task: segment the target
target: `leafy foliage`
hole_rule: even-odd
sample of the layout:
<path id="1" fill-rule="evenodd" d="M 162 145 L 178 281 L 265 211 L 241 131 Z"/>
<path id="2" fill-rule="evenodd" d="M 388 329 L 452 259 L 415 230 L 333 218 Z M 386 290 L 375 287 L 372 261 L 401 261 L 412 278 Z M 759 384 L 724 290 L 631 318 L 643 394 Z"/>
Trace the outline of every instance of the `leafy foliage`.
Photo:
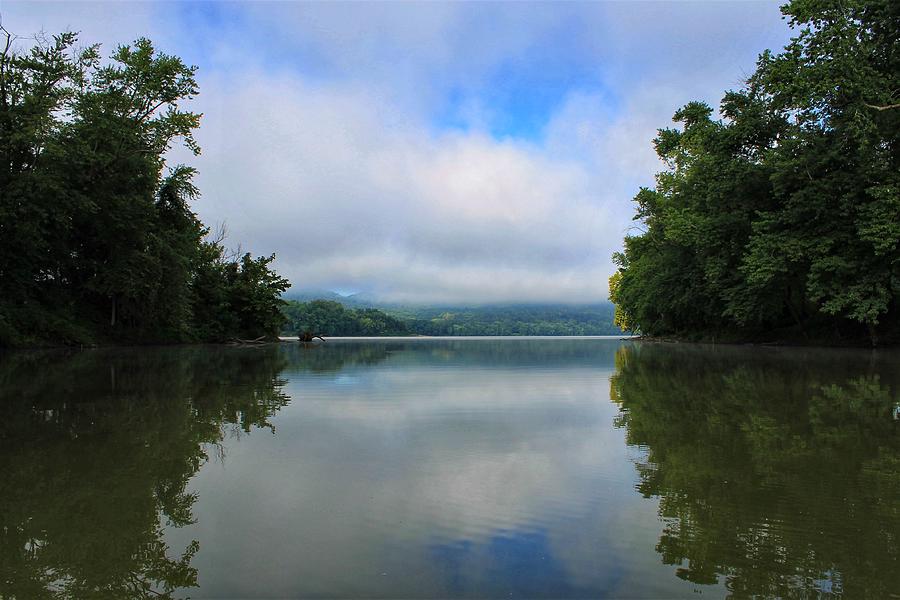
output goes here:
<path id="1" fill-rule="evenodd" d="M 602 335 L 619 333 L 613 325 L 613 307 L 608 304 L 586 306 L 548 305 L 490 306 L 464 308 L 456 307 L 428 307 L 389 309 L 390 313 L 406 320 L 410 329 L 417 333 L 425 335 L 477 335 Z"/>
<path id="2" fill-rule="evenodd" d="M 101 62 L 98 45 L 75 51 L 76 35 L 66 33 L 38 43 L 26 53 L 17 53 L 10 40 L 0 58 L 0 219 L 0 345 L 46 341 L 76 343 L 108 340 L 151 341 L 215 340 L 237 335 L 275 335 L 280 327 L 279 295 L 289 285 L 269 269 L 270 258 L 227 260 L 220 242 L 203 241 L 208 232 L 188 205 L 199 195 L 192 182 L 194 170 L 181 164 L 167 169 L 164 156 L 178 141 L 195 154 L 201 151 L 192 136 L 202 116 L 182 109 L 181 103 L 198 93 L 194 70 L 176 57 L 157 52 L 149 40 L 140 39 L 130 46 L 120 46 L 106 63 Z"/>
<path id="3" fill-rule="evenodd" d="M 404 335 L 409 333 L 405 323 L 377 309 L 369 308 L 354 309 L 344 307 L 340 302 L 324 300 L 316 300 L 305 303 L 289 300 L 283 310 L 286 318 L 285 332 L 291 335 L 301 334 L 305 332 L 316 334 L 335 336 L 359 336 Z"/>
<path id="4" fill-rule="evenodd" d="M 355 308 L 346 307 L 337 301 L 317 300 L 304 303 L 289 300 L 284 310 L 287 321 L 285 332 L 292 335 L 306 331 L 328 335 L 366 336 L 419 334 L 432 336 L 531 335 L 606 335 L 619 333 L 613 323 L 613 307 L 609 304 L 593 306 L 568 306 L 562 305 L 526 306 L 441 307 L 384 305 L 381 309 L 361 307 Z"/>
<path id="5" fill-rule="evenodd" d="M 898 136 L 900 121 L 900 57 L 895 44 L 900 35 L 900 7 L 886 0 L 841 2 L 796 0 L 782 9 L 799 33 L 780 55 L 764 52 L 743 90 L 727 92 L 720 105 L 722 120 L 713 120 L 711 107 L 693 101 L 674 114 L 681 128 L 660 130 L 654 147 L 668 168 L 657 175 L 655 189 L 643 189 L 636 195 L 637 218 L 646 226 L 645 234 L 626 238 L 624 252 L 613 256 L 620 268 L 610 292 L 625 325 L 653 335 L 691 335 L 699 337 L 763 338 L 781 335 L 841 341 L 867 335 L 873 343 L 900 339 L 900 170 Z"/>

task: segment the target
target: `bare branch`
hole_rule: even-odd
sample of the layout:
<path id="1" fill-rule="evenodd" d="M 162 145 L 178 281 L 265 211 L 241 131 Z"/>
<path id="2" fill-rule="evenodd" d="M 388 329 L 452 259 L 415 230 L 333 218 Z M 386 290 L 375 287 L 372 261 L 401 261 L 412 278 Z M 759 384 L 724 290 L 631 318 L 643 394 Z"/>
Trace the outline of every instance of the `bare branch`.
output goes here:
<path id="1" fill-rule="evenodd" d="M 900 108 L 900 103 L 898 103 L 887 105 L 874 105 L 864 102 L 863 104 L 867 107 L 880 111 L 890 110 L 891 109 Z"/>
<path id="2" fill-rule="evenodd" d="M 224 221 L 217 224 L 215 234 L 210 237 L 210 242 L 216 245 L 221 246 L 224 241 L 227 237 L 227 227 Z"/>

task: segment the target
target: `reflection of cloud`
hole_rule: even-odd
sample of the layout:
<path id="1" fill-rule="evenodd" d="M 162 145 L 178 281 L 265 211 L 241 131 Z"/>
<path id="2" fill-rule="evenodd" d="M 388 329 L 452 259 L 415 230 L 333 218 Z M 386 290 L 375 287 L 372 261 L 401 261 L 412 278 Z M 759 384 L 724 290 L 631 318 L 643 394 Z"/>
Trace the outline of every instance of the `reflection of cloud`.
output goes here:
<path id="1" fill-rule="evenodd" d="M 605 298 L 611 255 L 632 223 L 630 200 L 639 185 L 650 185 L 657 164 L 649 140 L 683 102 L 699 98 L 713 103 L 752 69 L 758 51 L 780 46 L 788 34 L 772 3 L 599 3 L 555 5 L 381 4 L 275 3 L 49 4 L 5 1 L 4 23 L 17 31 L 82 29 L 85 41 L 122 42 L 148 34 L 160 47 L 200 66 L 201 94 L 195 106 L 206 114 L 198 138 L 205 152 L 199 159 L 173 154 L 198 166 L 203 197 L 196 207 L 207 223 L 228 222 L 233 243 L 258 253 L 277 252 L 279 269 L 300 287 L 362 290 L 399 300 L 451 301 L 596 301 Z"/>
<path id="2" fill-rule="evenodd" d="M 615 443 L 601 435 L 583 436 L 575 433 L 598 426 L 602 412 L 598 404 L 608 389 L 607 372 L 558 370 L 548 379 L 546 372 L 523 372 L 519 370 L 467 370 L 463 379 L 459 370 L 418 368 L 409 370 L 385 369 L 356 376 L 353 387 L 341 385 L 339 398 L 331 382 L 304 382 L 302 391 L 305 419 L 339 428 L 333 434 L 339 438 L 358 429 L 390 435 L 415 435 L 415 461 L 438 467 L 426 470 L 407 465 L 402 471 L 383 464 L 385 481 L 378 485 L 391 490 L 415 490 L 400 497 L 385 499 L 387 505 L 399 502 L 409 507 L 410 514 L 423 510 L 457 532 L 472 536 L 492 527 L 513 528 L 534 522 L 561 489 L 569 491 L 566 473 L 587 467 L 598 468 L 611 458 L 604 450 Z M 390 481 L 395 475 L 403 479 L 396 486 Z M 614 438 L 619 432 L 607 432 Z"/>
<path id="3" fill-rule="evenodd" d="M 349 387 L 342 390 L 340 402 L 331 398 L 333 378 L 301 382 L 306 404 L 315 403 L 318 418 L 358 419 L 367 423 L 386 421 L 397 426 L 416 420 L 446 415 L 469 419 L 503 419 L 509 410 L 517 410 L 520 418 L 528 414 L 563 413 L 570 407 L 584 404 L 586 397 L 600 399 L 608 392 L 607 371 L 600 369 L 585 376 L 584 370 L 555 369 L 552 376 L 561 378 L 551 385 L 546 382 L 547 372 L 469 368 L 461 382 L 459 369 L 418 369 L 388 369 L 381 371 L 355 371 L 352 377 L 344 381 Z M 492 386 L 500 372 L 507 378 L 501 391 Z"/>
<path id="4" fill-rule="evenodd" d="M 633 470 L 621 432 L 610 427 L 617 408 L 607 401 L 610 366 L 547 369 L 442 367 L 429 363 L 408 366 L 390 360 L 373 369 L 354 369 L 351 378 L 297 375 L 287 384 L 294 401 L 277 417 L 277 436 L 249 436 L 228 449 L 225 467 L 209 464 L 193 483 L 199 497 L 197 529 L 174 533 L 201 538 L 203 548 L 197 559 L 203 595 L 252 595 L 263 580 L 269 595 L 291 596 L 316 594 L 418 596 L 453 591 L 452 579 L 445 578 L 449 548 L 469 547 L 455 559 L 468 588 L 475 596 L 517 576 L 512 572 L 538 545 L 555 567 L 533 577 L 554 588 L 602 590 L 650 589 L 655 577 L 668 576 L 651 551 L 658 533 L 653 502 L 634 508 Z M 614 555 L 631 553 L 637 537 L 651 556 L 639 576 L 627 570 L 634 565 Z M 225 497 L 215 492 L 227 482 L 242 482 Z M 255 572 L 256 582 L 240 580 L 237 573 Z"/>

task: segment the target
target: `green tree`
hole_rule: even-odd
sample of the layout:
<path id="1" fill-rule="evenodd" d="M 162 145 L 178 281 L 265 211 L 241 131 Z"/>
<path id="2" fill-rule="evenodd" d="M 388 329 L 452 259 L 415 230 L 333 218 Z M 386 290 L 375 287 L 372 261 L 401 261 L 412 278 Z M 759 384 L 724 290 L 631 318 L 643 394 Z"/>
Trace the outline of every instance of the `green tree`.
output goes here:
<path id="1" fill-rule="evenodd" d="M 238 330 L 243 337 L 275 337 L 279 333 L 284 319 L 280 308 L 285 304 L 280 295 L 289 287 L 290 283 L 270 269 L 268 265 L 274 260 L 275 256 L 252 258 L 249 253 L 244 253 L 239 261 L 226 265 L 226 279 L 230 287 L 227 296 L 229 300 L 229 311 L 237 317 Z"/>
<path id="2" fill-rule="evenodd" d="M 900 165 L 898 159 L 900 64 L 895 48 L 900 29 L 898 10 L 891 1 L 865 2 L 794 1 L 782 8 L 800 34 L 779 54 L 762 53 L 756 71 L 741 90 L 726 93 L 720 105 L 722 120 L 712 120 L 710 107 L 692 102 L 674 114 L 682 128 L 660 130 L 654 146 L 668 168 L 657 175 L 655 189 L 642 189 L 635 198 L 645 233 L 626 238 L 624 251 L 614 256 L 620 273 L 611 292 L 626 323 L 648 334 L 738 338 L 805 337 L 828 340 L 868 336 L 871 341 L 900 339 Z"/>
<path id="3" fill-rule="evenodd" d="M 168 169 L 164 156 L 178 142 L 197 155 L 200 151 L 192 135 L 202 116 L 181 107 L 197 93 L 195 70 L 177 57 L 158 52 L 147 38 L 116 49 L 107 63 L 101 62 L 98 46 L 75 52 L 76 35 L 67 33 L 39 42 L 26 53 L 16 53 L 11 35 L 3 31 L 6 43 L 0 57 L 0 148 L 5 160 L 0 172 L 0 345 L 34 342 L 163 341 L 219 340 L 241 336 L 276 336 L 281 324 L 280 295 L 289 285 L 269 267 L 274 257 L 227 260 L 220 241 L 206 240 L 208 232 L 189 206 L 200 194 L 192 182 L 195 170 L 180 164 Z"/>
<path id="4" fill-rule="evenodd" d="M 377 309 L 350 309 L 335 301 L 315 300 L 307 303 L 289 301 L 283 310 L 286 318 L 285 330 L 287 334 L 296 335 L 306 332 L 331 336 L 380 336 L 403 335 L 409 333 L 405 323 Z"/>

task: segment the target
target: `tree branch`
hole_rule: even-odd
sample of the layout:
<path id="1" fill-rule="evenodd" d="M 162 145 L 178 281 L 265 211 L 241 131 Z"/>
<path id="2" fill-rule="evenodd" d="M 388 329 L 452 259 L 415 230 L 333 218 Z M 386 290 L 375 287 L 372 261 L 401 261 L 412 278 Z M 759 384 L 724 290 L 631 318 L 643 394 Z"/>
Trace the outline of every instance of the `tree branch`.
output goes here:
<path id="1" fill-rule="evenodd" d="M 890 110 L 891 109 L 900 108 L 900 103 L 898 103 L 887 105 L 874 105 L 864 102 L 863 104 L 867 107 L 880 111 Z"/>

